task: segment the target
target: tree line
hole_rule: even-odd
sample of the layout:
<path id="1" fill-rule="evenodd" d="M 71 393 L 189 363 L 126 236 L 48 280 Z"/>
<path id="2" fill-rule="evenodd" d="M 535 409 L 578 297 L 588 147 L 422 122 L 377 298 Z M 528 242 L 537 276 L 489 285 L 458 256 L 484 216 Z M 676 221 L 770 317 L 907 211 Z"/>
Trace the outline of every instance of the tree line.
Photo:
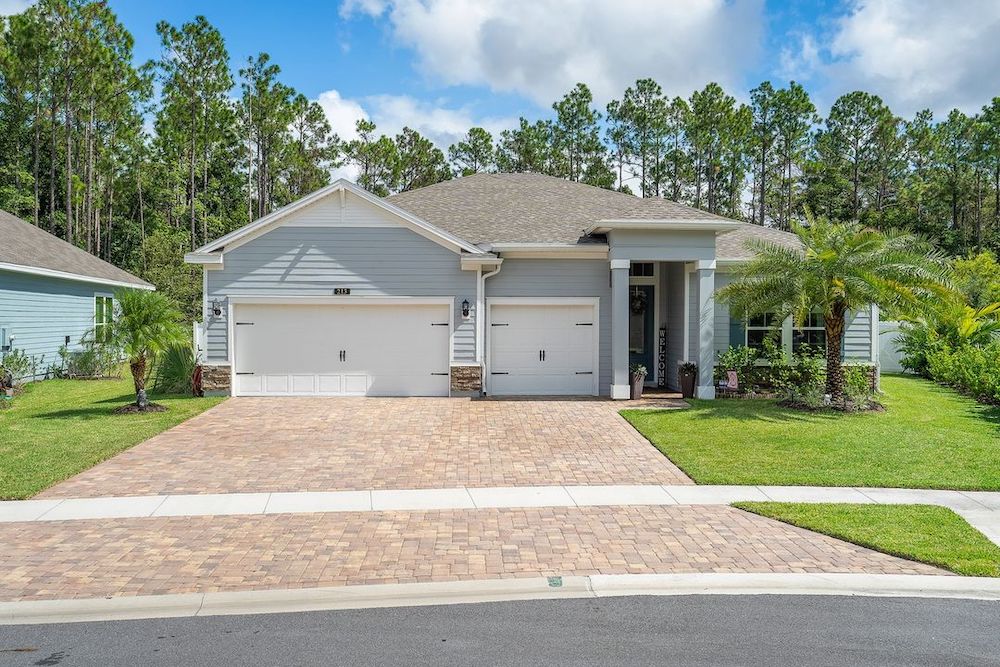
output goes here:
<path id="1" fill-rule="evenodd" d="M 147 63 L 135 63 L 133 38 L 103 1 L 42 0 L 25 12 L 5 19 L 0 47 L 0 207 L 155 283 L 193 317 L 200 304 L 200 275 L 181 261 L 184 253 L 327 184 L 334 168 L 353 165 L 361 185 L 381 196 L 479 172 L 537 172 L 648 197 L 665 197 L 718 214 L 785 230 L 808 209 L 834 220 L 856 220 L 881 228 L 904 228 L 924 234 L 953 256 L 1000 246 L 1000 97 L 971 117 L 957 110 L 938 120 L 927 110 L 901 119 L 878 96 L 857 90 L 836 99 L 827 117 L 821 117 L 807 91 L 796 82 L 777 88 L 767 81 L 753 89 L 743 104 L 714 82 L 685 98 L 667 95 L 655 81 L 642 78 L 601 109 L 583 82 L 553 104 L 548 119 L 525 119 L 496 135 L 475 126 L 445 151 L 410 127 L 388 137 L 370 120 L 359 119 L 353 139 L 335 135 L 321 107 L 281 81 L 281 68 L 265 53 L 249 55 L 235 71 L 222 34 L 201 15 L 181 25 L 157 24 L 161 56 Z"/>

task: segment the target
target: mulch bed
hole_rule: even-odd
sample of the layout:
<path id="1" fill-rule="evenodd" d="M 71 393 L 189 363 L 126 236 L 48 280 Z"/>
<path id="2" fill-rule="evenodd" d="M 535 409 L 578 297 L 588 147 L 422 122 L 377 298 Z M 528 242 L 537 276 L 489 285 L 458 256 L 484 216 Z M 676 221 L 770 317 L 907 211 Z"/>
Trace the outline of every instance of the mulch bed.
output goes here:
<path id="1" fill-rule="evenodd" d="M 115 414 L 131 414 L 157 412 L 164 412 L 168 409 L 160 404 L 150 403 L 144 409 L 135 404 L 130 404 L 117 408 L 112 412 Z"/>

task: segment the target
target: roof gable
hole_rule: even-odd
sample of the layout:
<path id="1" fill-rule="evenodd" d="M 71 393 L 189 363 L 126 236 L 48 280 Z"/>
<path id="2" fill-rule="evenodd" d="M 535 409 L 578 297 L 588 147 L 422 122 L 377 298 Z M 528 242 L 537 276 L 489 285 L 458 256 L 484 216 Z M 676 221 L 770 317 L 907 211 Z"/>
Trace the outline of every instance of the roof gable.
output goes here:
<path id="1" fill-rule="evenodd" d="M 290 224 L 302 226 L 373 226 L 379 223 L 370 219 L 366 221 L 351 219 L 348 214 L 347 197 L 357 198 L 363 206 L 372 207 L 389 216 L 395 223 L 456 252 L 483 254 L 482 250 L 453 234 L 439 228 L 343 179 L 339 180 L 218 239 L 207 244 L 186 256 L 189 261 L 197 262 L 206 257 L 217 257 L 280 226 Z"/>
<path id="2" fill-rule="evenodd" d="M 152 285 L 138 277 L 119 268 L 5 211 L 0 211 L 0 262 L 0 269 L 11 271 L 107 285 L 153 289 Z"/>

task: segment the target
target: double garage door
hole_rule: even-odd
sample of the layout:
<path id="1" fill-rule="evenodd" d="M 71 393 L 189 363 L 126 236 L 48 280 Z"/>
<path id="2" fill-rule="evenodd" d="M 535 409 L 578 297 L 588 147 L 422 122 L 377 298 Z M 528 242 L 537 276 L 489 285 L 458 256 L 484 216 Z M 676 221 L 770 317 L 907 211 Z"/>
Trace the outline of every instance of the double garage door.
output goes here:
<path id="1" fill-rule="evenodd" d="M 447 304 L 394 304 L 361 305 L 297 304 L 235 304 L 233 310 L 235 395 L 270 395 L 447 396 L 449 392 L 451 309 Z"/>

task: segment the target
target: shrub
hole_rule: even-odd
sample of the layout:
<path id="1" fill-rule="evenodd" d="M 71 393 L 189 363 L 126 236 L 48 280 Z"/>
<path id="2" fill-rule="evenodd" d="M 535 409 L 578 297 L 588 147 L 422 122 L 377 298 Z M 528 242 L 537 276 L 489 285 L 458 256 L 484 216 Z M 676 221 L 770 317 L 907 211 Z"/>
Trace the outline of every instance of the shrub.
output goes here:
<path id="1" fill-rule="evenodd" d="M 97 342 L 91 339 L 84 339 L 79 349 L 71 351 L 64 346 L 60 348 L 59 353 L 62 358 L 64 372 L 67 377 L 92 379 L 110 377 L 114 375 L 121 360 L 121 354 L 111 346 Z"/>
<path id="2" fill-rule="evenodd" d="M 720 354 L 715 370 L 715 382 L 725 379 L 726 371 L 736 370 L 741 387 L 750 387 L 757 378 L 756 365 L 759 355 L 758 350 L 745 346 L 730 346 L 726 351 Z"/>
<path id="3" fill-rule="evenodd" d="M 824 406 L 826 375 L 823 356 L 816 353 L 808 346 L 804 346 L 794 357 L 791 363 L 782 365 L 780 377 L 776 375 L 774 387 L 784 395 L 784 402 L 814 409 Z"/>
<path id="4" fill-rule="evenodd" d="M 950 386 L 983 402 L 1000 403 L 1000 341 L 987 346 L 979 347 L 968 345 L 957 348 L 943 347 L 928 355 L 928 370 L 930 377 L 936 381 Z"/>
<path id="5" fill-rule="evenodd" d="M 867 366 L 845 366 L 845 408 L 857 410 L 863 410 L 872 406 L 874 395 Z"/>
<path id="6" fill-rule="evenodd" d="M 158 357 L 153 388 L 156 393 L 189 393 L 193 392 L 192 381 L 196 365 L 196 361 L 192 346 L 187 343 L 178 343 L 170 346 Z"/>
<path id="7" fill-rule="evenodd" d="M 3 372 L 0 378 L 0 385 L 8 385 L 12 388 L 18 388 L 28 379 L 34 375 L 36 365 L 33 358 L 28 356 L 23 350 L 14 348 L 3 356 L 2 361 Z"/>

